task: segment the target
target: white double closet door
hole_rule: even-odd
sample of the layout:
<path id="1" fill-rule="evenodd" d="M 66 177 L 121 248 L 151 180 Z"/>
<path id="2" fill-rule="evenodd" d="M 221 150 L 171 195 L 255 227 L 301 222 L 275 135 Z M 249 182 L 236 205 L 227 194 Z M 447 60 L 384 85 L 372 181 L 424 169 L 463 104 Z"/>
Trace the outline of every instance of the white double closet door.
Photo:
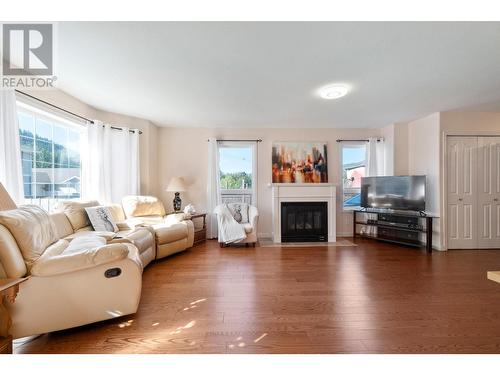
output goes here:
<path id="1" fill-rule="evenodd" d="M 447 136 L 447 217 L 448 249 L 500 248 L 500 137 L 472 136 L 463 137 L 453 136 Z"/>

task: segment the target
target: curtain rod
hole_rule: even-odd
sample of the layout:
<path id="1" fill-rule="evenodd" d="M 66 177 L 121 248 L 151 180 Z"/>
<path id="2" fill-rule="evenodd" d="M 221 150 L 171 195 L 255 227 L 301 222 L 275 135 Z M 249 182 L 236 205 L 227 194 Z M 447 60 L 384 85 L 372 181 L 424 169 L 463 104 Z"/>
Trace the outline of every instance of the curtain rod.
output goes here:
<path id="1" fill-rule="evenodd" d="M 262 139 L 250 139 L 246 140 L 240 139 L 217 139 L 216 142 L 262 142 Z M 209 141 L 211 140 L 207 140 L 207 142 Z"/>
<path id="2" fill-rule="evenodd" d="M 35 100 L 40 102 L 57 109 L 61 111 L 88 122 L 89 123 L 94 125 L 94 121 L 83 116 L 79 115 L 75 113 L 43 100 L 24 92 L 19 90 L 15 89 L 15 92 L 19 93 L 28 97 Z M 118 130 L 124 130 L 123 128 L 114 126 L 111 126 L 111 129 Z M 129 132 L 136 132 L 133 130 L 129 130 Z M 139 130 L 139 134 L 142 134 L 142 131 Z"/>
<path id="3" fill-rule="evenodd" d="M 369 139 L 338 139 L 335 141 L 339 143 L 342 142 L 369 142 Z M 377 138 L 377 142 L 379 142 L 383 139 Z"/>

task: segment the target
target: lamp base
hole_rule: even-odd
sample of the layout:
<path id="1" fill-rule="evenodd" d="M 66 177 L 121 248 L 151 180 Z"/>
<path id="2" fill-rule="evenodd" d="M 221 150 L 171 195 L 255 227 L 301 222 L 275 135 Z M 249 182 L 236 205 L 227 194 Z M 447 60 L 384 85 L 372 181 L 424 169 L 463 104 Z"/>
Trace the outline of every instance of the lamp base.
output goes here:
<path id="1" fill-rule="evenodd" d="M 179 212 L 181 211 L 181 207 L 182 201 L 180 197 L 180 193 L 179 192 L 175 192 L 175 196 L 173 200 L 173 208 L 175 212 Z"/>

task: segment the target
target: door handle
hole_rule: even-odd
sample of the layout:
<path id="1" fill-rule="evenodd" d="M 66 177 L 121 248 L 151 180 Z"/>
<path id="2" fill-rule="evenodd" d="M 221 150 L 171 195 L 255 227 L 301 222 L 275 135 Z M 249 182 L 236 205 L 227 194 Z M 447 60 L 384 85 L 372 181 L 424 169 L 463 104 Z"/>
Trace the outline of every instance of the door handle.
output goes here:
<path id="1" fill-rule="evenodd" d="M 463 199 L 461 198 L 459 198 L 458 201 L 463 201 Z"/>
<path id="2" fill-rule="evenodd" d="M 498 201 L 498 198 L 494 198 L 493 201 Z"/>

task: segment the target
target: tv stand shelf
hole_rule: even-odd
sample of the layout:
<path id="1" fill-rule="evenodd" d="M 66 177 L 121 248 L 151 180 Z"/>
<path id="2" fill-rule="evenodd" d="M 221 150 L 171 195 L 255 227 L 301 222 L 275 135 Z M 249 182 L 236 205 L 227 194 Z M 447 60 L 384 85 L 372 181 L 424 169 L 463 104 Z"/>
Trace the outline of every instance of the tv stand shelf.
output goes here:
<path id="1" fill-rule="evenodd" d="M 433 216 L 411 212 L 406 213 L 385 211 L 359 210 L 353 210 L 353 238 L 360 237 L 367 238 L 414 247 L 425 247 L 428 253 L 432 253 L 432 228 Z M 368 230 L 372 233 L 362 233 L 357 231 L 359 226 L 366 228 L 375 228 Z M 359 220 L 362 215 L 370 215 L 364 220 Z M 421 239 L 425 236 L 425 242 Z"/>

